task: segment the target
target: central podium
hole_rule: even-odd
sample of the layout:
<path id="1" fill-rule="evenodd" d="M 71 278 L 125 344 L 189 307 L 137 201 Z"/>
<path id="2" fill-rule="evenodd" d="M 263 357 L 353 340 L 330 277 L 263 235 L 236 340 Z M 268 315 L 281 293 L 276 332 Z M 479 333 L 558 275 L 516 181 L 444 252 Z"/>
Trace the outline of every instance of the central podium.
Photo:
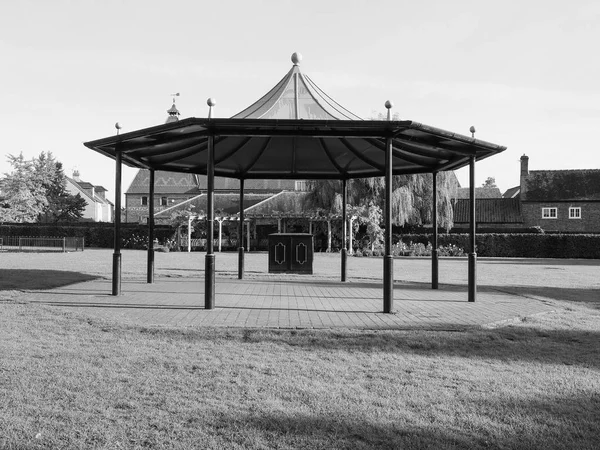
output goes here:
<path id="1" fill-rule="evenodd" d="M 269 273 L 289 273 L 312 274 L 313 270 L 314 242 L 314 238 L 312 234 L 298 233 L 273 233 L 268 236 Z"/>

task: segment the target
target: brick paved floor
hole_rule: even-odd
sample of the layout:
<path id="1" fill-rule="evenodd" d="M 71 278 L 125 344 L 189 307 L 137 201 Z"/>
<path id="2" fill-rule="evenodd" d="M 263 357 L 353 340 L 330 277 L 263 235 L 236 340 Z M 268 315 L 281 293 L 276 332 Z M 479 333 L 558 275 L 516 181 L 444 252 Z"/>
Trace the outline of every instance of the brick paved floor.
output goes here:
<path id="1" fill-rule="evenodd" d="M 433 290 L 426 284 L 396 282 L 394 292 L 394 314 L 382 314 L 382 284 L 374 281 L 351 281 L 344 283 L 327 278 L 268 276 L 242 280 L 227 278 L 216 280 L 216 309 L 204 310 L 204 279 L 159 277 L 152 285 L 142 280 L 123 280 L 121 296 L 111 296 L 111 280 L 96 280 L 45 291 L 30 291 L 23 296 L 27 300 L 80 311 L 89 316 L 140 326 L 196 327 L 201 326 L 295 328 L 410 329 L 459 329 L 467 327 L 492 325 L 528 316 L 552 311 L 552 306 L 541 299 L 488 288 L 479 288 L 476 303 L 467 303 L 467 286 L 440 285 L 440 290 Z"/>

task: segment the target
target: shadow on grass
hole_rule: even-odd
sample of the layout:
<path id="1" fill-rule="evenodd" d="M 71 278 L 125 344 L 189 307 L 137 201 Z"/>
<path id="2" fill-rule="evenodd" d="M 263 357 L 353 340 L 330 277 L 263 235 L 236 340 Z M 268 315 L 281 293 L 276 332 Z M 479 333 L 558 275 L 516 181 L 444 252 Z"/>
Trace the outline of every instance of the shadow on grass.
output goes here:
<path id="1" fill-rule="evenodd" d="M 0 290 L 18 290 L 25 289 L 29 290 L 50 289 L 65 286 L 76 283 L 97 279 L 98 277 L 82 273 L 70 271 L 29 269 L 0 269 Z"/>
<path id="2" fill-rule="evenodd" d="M 582 289 L 551 287 L 521 286 L 512 286 L 508 285 L 498 286 L 492 286 L 486 285 L 479 288 L 482 289 L 491 289 L 502 292 L 520 296 L 533 297 L 542 297 L 550 299 L 569 302 L 582 303 L 586 306 L 595 309 L 600 309 L 600 289 Z"/>
<path id="3" fill-rule="evenodd" d="M 600 339 L 600 332 L 594 331 L 563 329 L 545 329 L 541 327 L 510 327 L 487 330 L 470 329 L 465 331 L 410 330 L 400 331 L 318 330 L 228 329 L 210 328 L 198 329 L 158 328 L 137 328 L 140 333 L 155 336 L 159 338 L 180 339 L 185 342 L 228 341 L 237 341 L 242 345 L 248 344 L 289 346 L 290 350 L 295 347 L 311 351 L 356 352 L 370 353 L 411 354 L 429 357 L 433 356 L 498 360 L 509 362 L 514 361 L 533 362 L 537 364 L 547 364 L 584 367 L 596 369 L 600 368 L 600 348 L 597 343 Z"/>
<path id="4" fill-rule="evenodd" d="M 402 421 L 376 421 L 348 414 L 330 415 L 299 413 L 258 413 L 220 418 L 227 423 L 238 423 L 245 428 L 254 430 L 254 435 L 262 437 L 256 448 L 275 439 L 280 445 L 293 447 L 299 443 L 317 448 L 395 449 L 410 448 L 453 449 L 504 448 L 551 449 L 568 448 L 593 449 L 600 438 L 600 429 L 596 426 L 600 418 L 600 396 L 580 396 L 573 398 L 550 395 L 535 400 L 525 399 L 498 399 L 493 396 L 475 402 L 476 415 L 449 417 L 447 423 L 431 423 L 426 409 L 413 410 L 409 405 Z"/>

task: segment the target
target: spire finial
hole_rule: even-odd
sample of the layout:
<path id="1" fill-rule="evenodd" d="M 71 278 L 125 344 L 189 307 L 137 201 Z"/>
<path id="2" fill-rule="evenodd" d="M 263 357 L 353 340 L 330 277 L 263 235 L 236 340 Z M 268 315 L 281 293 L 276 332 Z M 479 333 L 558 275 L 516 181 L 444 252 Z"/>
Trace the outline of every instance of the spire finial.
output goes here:
<path id="1" fill-rule="evenodd" d="M 392 109 L 394 105 L 392 101 L 388 100 L 385 102 L 385 106 L 387 109 L 387 120 L 390 121 L 392 120 L 391 109 Z"/>
<path id="2" fill-rule="evenodd" d="M 209 119 L 212 118 L 212 110 L 215 105 L 216 105 L 216 101 L 213 97 L 207 99 L 207 104 L 209 107 L 208 117 Z"/>
<path id="3" fill-rule="evenodd" d="M 302 56 L 300 53 L 296 52 L 294 52 L 291 57 L 291 59 L 294 65 L 299 65 L 301 60 L 302 60 Z"/>
<path id="4" fill-rule="evenodd" d="M 474 126 L 471 126 L 469 130 L 471 132 L 473 139 L 476 131 L 476 130 Z"/>

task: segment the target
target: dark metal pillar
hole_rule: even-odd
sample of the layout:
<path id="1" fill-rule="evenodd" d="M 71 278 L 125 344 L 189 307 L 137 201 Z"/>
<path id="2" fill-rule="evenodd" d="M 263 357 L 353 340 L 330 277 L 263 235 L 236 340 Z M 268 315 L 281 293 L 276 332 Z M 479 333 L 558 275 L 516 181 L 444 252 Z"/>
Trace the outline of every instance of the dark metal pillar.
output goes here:
<path id="1" fill-rule="evenodd" d="M 112 274 L 112 295 L 117 296 L 121 294 L 121 189 L 122 167 L 122 146 L 119 142 L 115 149 L 116 170 L 115 171 L 115 202 L 114 225 L 114 248 Z"/>
<path id="2" fill-rule="evenodd" d="M 238 238 L 238 279 L 243 279 L 244 275 L 244 243 L 243 239 L 244 231 L 244 219 L 245 219 L 243 202 L 244 196 L 244 181 L 242 178 L 240 181 L 239 204 L 239 215 Z"/>
<path id="3" fill-rule="evenodd" d="M 343 178 L 342 183 L 342 238 L 341 261 L 341 281 L 344 282 L 346 281 L 347 273 L 347 209 L 347 180 Z"/>
<path id="4" fill-rule="evenodd" d="M 155 173 L 154 169 L 150 169 L 149 174 L 149 195 L 148 226 L 148 241 L 147 264 L 147 283 L 153 283 L 154 279 L 154 208 L 155 186 Z"/>
<path id="5" fill-rule="evenodd" d="M 432 226 L 433 230 L 432 241 L 432 289 L 438 289 L 439 268 L 438 261 L 438 221 L 437 198 L 437 173 L 433 171 L 432 176 L 433 177 L 432 184 L 433 188 L 432 203 Z"/>
<path id="6" fill-rule="evenodd" d="M 213 309 L 215 306 L 215 265 L 214 242 L 214 135 L 209 135 L 208 140 L 207 171 L 207 252 L 205 258 L 205 309 Z"/>
<path id="7" fill-rule="evenodd" d="M 476 248 L 476 209 L 475 186 L 475 165 L 476 157 L 471 155 L 470 160 L 470 211 L 470 252 L 468 256 L 468 302 L 475 302 L 477 295 L 476 268 L 477 259 Z"/>
<path id="8" fill-rule="evenodd" d="M 385 205 L 384 218 L 385 224 L 384 247 L 385 251 L 384 260 L 384 272 L 383 276 L 384 300 L 383 305 L 384 313 L 393 313 L 393 267 L 392 244 L 392 153 L 392 138 L 388 137 L 386 140 L 385 165 Z"/>

